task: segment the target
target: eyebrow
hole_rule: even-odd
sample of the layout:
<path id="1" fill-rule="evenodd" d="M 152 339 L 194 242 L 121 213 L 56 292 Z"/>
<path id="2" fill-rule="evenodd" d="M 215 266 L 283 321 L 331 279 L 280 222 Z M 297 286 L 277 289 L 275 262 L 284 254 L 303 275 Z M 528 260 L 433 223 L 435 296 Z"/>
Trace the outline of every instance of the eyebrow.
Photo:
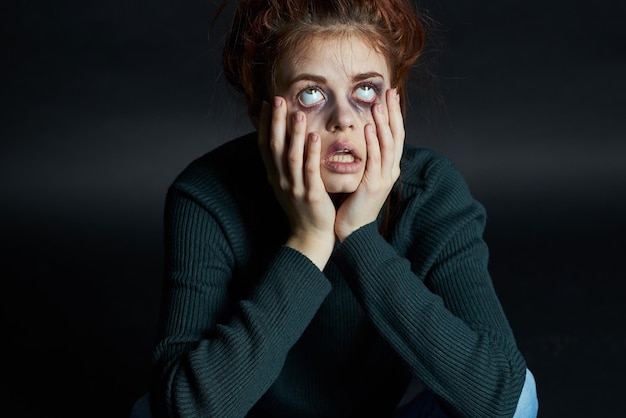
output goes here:
<path id="1" fill-rule="evenodd" d="M 292 85 L 297 82 L 305 80 L 308 81 L 312 81 L 316 83 L 324 84 L 327 81 L 325 77 L 312 74 L 304 73 L 297 76 L 290 81 L 288 85 Z M 380 73 L 374 72 L 368 72 L 366 73 L 359 73 L 352 77 L 352 82 L 358 82 L 366 79 L 373 78 L 378 78 L 385 79 Z"/>

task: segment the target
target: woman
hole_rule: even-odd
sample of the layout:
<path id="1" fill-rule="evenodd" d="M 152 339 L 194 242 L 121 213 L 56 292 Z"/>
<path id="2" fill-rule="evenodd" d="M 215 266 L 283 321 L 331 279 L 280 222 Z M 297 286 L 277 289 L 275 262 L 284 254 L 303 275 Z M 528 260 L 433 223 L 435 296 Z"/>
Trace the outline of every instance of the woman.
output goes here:
<path id="1" fill-rule="evenodd" d="M 404 144 L 405 81 L 424 45 L 424 30 L 417 12 L 408 1 L 239 0 L 224 50 L 224 70 L 230 83 L 245 96 L 256 131 L 231 141 L 191 163 L 169 189 L 166 204 L 166 271 L 158 343 L 154 352 L 155 376 L 150 398 L 153 415 L 167 417 L 446 417 L 536 416 L 534 384 L 497 297 L 487 270 L 488 254 L 483 238 L 485 210 L 472 196 L 453 164 L 442 155 Z"/>

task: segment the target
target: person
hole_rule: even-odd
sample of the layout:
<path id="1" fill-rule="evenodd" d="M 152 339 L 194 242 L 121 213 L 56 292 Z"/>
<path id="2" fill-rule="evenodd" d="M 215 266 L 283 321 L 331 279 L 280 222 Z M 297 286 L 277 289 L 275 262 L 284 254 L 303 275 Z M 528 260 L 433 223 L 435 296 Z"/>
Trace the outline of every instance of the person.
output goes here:
<path id="1" fill-rule="evenodd" d="M 151 414 L 156 417 L 512 417 L 535 417 L 538 406 L 534 382 L 491 281 L 488 266 L 488 248 L 482 236 L 487 214 L 449 158 L 404 141 L 408 79 L 418 69 L 427 34 L 422 13 L 408 0 L 238 0 L 222 54 L 225 77 L 244 96 L 255 131 L 226 142 L 193 161 L 177 176 L 167 193 L 165 208 L 165 275 L 154 361 L 154 379 L 149 395 Z"/>

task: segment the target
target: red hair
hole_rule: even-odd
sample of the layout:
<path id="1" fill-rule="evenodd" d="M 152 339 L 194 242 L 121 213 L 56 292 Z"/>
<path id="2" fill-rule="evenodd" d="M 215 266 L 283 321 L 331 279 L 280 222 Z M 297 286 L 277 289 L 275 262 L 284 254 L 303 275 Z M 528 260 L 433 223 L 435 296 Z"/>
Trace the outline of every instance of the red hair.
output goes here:
<path id="1" fill-rule="evenodd" d="M 397 88 L 404 105 L 406 92 L 406 81 L 411 68 L 420 55 L 424 46 L 424 28 L 417 11 L 409 0 L 239 0 L 236 6 L 235 15 L 227 35 L 222 57 L 224 72 L 231 85 L 245 97 L 250 118 L 258 117 L 262 101 L 267 100 L 272 96 L 276 63 L 312 35 L 328 37 L 345 34 L 356 34 L 372 44 L 375 49 L 387 58 L 392 76 L 391 85 Z M 221 9 L 228 1 L 224 0 Z"/>

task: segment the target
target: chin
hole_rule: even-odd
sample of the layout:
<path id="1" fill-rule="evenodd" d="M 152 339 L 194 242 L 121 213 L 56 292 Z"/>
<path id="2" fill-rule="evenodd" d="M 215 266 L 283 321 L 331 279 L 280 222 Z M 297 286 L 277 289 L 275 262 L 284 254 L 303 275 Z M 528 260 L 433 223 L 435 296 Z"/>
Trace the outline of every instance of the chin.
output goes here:
<path id="1" fill-rule="evenodd" d="M 330 178 L 323 178 L 323 180 L 326 190 L 329 194 L 349 194 L 354 192 L 358 187 L 361 181 L 361 177 L 341 175 L 342 176 L 330 176 Z M 347 177 L 353 177 L 351 178 L 345 178 Z"/>
<path id="2" fill-rule="evenodd" d="M 328 188 L 326 189 L 329 195 L 341 195 L 350 194 L 357 190 L 355 189 L 357 188 L 348 188 L 334 189 L 330 189 Z"/>

